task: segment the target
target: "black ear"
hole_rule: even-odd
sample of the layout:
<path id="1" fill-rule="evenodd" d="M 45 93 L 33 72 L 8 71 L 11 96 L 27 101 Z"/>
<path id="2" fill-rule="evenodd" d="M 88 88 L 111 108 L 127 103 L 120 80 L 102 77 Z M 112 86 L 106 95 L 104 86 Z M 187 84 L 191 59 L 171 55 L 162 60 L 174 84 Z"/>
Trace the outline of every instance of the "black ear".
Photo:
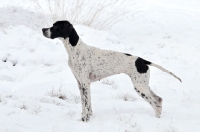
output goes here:
<path id="1" fill-rule="evenodd" d="M 64 25 L 63 29 L 65 30 L 63 30 L 64 38 L 65 40 L 68 36 L 69 38 L 70 33 L 71 34 L 73 27 L 73 25 L 68 22 L 69 23 L 64 23 L 63 27 Z"/>

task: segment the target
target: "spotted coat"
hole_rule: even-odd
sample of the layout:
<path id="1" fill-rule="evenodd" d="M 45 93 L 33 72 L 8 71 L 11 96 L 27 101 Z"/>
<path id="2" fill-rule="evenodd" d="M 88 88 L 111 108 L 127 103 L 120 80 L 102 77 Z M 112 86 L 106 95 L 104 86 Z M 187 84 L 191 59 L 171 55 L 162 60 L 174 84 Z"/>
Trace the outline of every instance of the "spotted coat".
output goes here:
<path id="1" fill-rule="evenodd" d="M 90 85 L 91 83 L 116 74 L 124 73 L 128 75 L 131 79 L 137 93 L 140 96 L 152 106 L 155 112 L 156 117 L 160 117 L 161 112 L 162 108 L 162 99 L 158 96 L 150 89 L 149 84 L 149 80 L 150 74 L 149 65 L 159 68 L 163 71 L 168 73 L 181 81 L 176 75 L 160 66 L 136 56 L 125 53 L 115 51 L 107 50 L 100 49 L 86 44 L 81 40 L 72 25 L 67 21 L 59 21 L 55 23 L 54 22 L 53 27 L 47 28 L 42 29 L 44 36 L 51 39 L 58 38 L 62 41 L 68 54 L 68 64 L 77 81 L 80 92 L 81 97 L 82 109 L 82 114 L 81 119 L 85 122 L 89 121 L 89 120 L 92 115 L 92 111 L 90 89 Z"/>

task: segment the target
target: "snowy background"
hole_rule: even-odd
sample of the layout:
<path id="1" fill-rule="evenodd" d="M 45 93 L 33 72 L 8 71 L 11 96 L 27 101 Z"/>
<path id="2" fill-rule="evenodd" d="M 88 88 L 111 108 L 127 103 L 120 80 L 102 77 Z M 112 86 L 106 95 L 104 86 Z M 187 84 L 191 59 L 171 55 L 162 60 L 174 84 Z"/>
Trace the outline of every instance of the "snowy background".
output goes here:
<path id="1" fill-rule="evenodd" d="M 137 95 L 129 77 L 123 74 L 106 78 L 91 85 L 93 115 L 89 123 L 84 123 L 80 120 L 81 114 L 81 107 L 79 91 L 75 80 L 67 64 L 68 57 L 63 45 L 58 39 L 52 40 L 46 38 L 42 36 L 41 28 L 46 27 L 45 23 L 40 11 L 34 9 L 31 2 L 27 0 L 1 0 L 0 5 L 0 132 L 102 132 L 200 132 L 200 126 L 200 39 L 200 0 L 141 0 L 133 6 L 133 11 L 137 13 L 114 24 L 107 30 L 98 30 L 82 25 L 73 25 L 83 41 L 87 44 L 106 49 L 119 51 L 136 55 L 158 64 L 173 72 L 182 79 L 182 84 L 171 76 L 155 68 L 151 67 L 150 88 L 158 95 L 163 98 L 163 111 L 159 119 L 154 116 L 154 112 L 150 105 Z"/>

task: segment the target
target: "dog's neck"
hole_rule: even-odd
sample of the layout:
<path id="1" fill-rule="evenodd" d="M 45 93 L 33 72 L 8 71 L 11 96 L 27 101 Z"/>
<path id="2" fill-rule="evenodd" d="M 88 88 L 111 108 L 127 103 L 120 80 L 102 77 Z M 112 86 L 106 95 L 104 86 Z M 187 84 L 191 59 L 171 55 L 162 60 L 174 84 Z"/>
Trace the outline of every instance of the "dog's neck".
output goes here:
<path id="1" fill-rule="evenodd" d="M 74 28 L 73 28 L 71 33 L 70 33 L 69 37 L 65 39 L 63 38 L 59 38 L 63 43 L 68 54 L 68 55 L 72 55 L 70 54 L 81 45 L 83 44 L 82 40 L 80 39 L 77 33 Z"/>

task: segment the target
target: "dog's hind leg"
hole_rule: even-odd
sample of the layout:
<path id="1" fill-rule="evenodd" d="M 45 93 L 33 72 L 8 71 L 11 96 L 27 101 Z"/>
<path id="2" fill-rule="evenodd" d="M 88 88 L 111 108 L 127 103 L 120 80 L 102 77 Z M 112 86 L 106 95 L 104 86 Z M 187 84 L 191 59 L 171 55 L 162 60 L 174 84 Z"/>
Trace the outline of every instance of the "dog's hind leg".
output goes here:
<path id="1" fill-rule="evenodd" d="M 138 94 L 139 95 L 152 106 L 155 112 L 156 117 L 158 117 L 159 118 L 161 114 L 162 108 L 162 98 L 156 95 L 150 88 L 148 84 L 149 84 L 149 68 L 146 73 L 140 73 L 136 71 L 137 72 L 135 72 L 130 76 L 136 91 Z"/>

